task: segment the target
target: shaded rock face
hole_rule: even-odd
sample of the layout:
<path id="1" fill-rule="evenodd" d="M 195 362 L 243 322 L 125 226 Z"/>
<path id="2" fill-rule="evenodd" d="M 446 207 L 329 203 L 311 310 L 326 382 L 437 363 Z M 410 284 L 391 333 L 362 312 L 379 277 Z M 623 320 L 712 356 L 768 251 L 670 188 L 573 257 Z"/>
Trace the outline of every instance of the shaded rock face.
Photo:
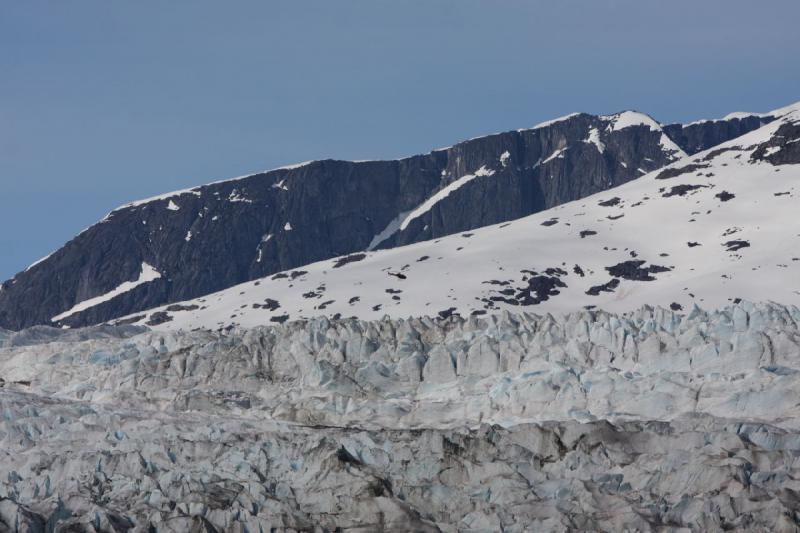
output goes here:
<path id="1" fill-rule="evenodd" d="M 125 283 L 135 282 L 145 263 L 153 267 L 161 276 L 62 319 L 57 323 L 75 326 L 94 324 L 164 304 L 199 297 L 246 281 L 321 260 L 373 248 L 386 248 L 434 238 L 524 216 L 619 185 L 675 160 L 676 151 L 665 145 L 663 131 L 640 124 L 613 131 L 609 118 L 582 114 L 535 129 L 504 133 L 463 142 L 450 148 L 395 161 L 351 162 L 325 160 L 210 185 L 117 209 L 99 223 L 80 234 L 53 255 L 3 284 L 0 293 L 0 327 L 16 330 L 38 324 L 52 324 L 52 319 L 84 301 L 110 293 Z M 755 124 L 745 119 L 726 129 L 722 121 L 687 127 L 687 131 L 714 130 L 707 135 L 693 134 L 677 144 L 686 150 L 737 135 Z M 403 225 L 404 218 L 427 205 L 427 209 Z M 481 175 L 462 184 L 465 175 Z"/>
<path id="2" fill-rule="evenodd" d="M 745 134 L 773 121 L 775 117 L 763 116 L 750 116 L 741 118 L 734 118 L 722 120 L 705 121 L 687 125 L 675 124 L 664 126 L 664 130 L 688 155 L 703 151 Z"/>
<path id="3" fill-rule="evenodd" d="M 758 146 L 751 156 L 752 159 L 758 161 L 766 161 L 773 165 L 781 165 L 796 164 L 800 163 L 800 122 L 791 122 L 780 125 L 776 133 L 769 141 Z"/>
<path id="4" fill-rule="evenodd" d="M 494 317 L 366 321 L 321 319 L 232 332 L 143 333 L 111 328 L 19 336 L 27 342 L 0 350 L 0 531 L 130 531 L 135 532 L 312 530 L 373 531 L 661 531 L 682 528 L 699 531 L 741 530 L 796 531 L 800 509 L 797 487 L 800 426 L 795 406 L 800 377 L 800 309 L 743 303 L 719 311 L 681 313 L 647 307 L 626 316 L 587 311 L 566 316 L 503 315 Z"/>
<path id="5" fill-rule="evenodd" d="M 506 133 L 465 142 L 448 150 L 449 159 L 456 162 L 455 168 L 447 168 L 445 180 L 456 179 L 483 166 L 495 172 L 492 176 L 471 180 L 379 244 L 377 248 L 385 248 L 417 242 L 518 218 L 599 192 L 639 177 L 643 172 L 658 168 L 674 160 L 675 155 L 661 146 L 661 133 L 646 126 L 634 126 L 613 132 L 606 131 L 607 121 L 588 115 L 579 115 L 568 120 L 540 129 Z M 587 139 L 593 129 L 598 131 L 602 149 Z M 510 155 L 502 164 L 485 164 L 506 152 Z"/>

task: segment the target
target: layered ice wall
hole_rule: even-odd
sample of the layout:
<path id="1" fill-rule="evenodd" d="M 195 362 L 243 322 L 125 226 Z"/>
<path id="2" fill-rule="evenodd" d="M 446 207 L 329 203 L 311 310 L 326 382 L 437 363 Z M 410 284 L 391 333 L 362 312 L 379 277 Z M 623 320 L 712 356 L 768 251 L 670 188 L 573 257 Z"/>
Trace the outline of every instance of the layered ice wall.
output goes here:
<path id="1" fill-rule="evenodd" d="M 230 332 L 143 332 L 104 328 L 80 333 L 45 330 L 6 335 L 0 353 L 0 523 L 12 530 L 48 531 L 48 522 L 96 531 L 267 531 L 271 528 L 422 531 L 620 530 L 669 528 L 794 530 L 799 515 L 797 391 L 800 387 L 800 311 L 797 307 L 743 303 L 718 311 L 681 314 L 658 308 L 621 315 L 587 311 L 563 316 L 503 315 L 487 317 L 367 321 L 322 319 Z"/>

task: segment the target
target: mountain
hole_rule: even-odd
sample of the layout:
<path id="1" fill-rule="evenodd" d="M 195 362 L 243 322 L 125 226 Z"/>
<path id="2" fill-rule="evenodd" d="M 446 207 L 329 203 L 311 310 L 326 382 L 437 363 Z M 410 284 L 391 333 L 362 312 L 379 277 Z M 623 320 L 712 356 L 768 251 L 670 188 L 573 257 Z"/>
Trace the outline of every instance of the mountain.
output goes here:
<path id="1" fill-rule="evenodd" d="M 246 327 L 318 316 L 377 319 L 385 315 L 397 318 L 427 315 L 477 315 L 499 311 L 568 312 L 584 308 L 626 312 L 644 305 L 658 305 L 688 312 L 695 306 L 718 308 L 743 299 L 800 305 L 800 217 L 794 216 L 800 197 L 800 105 L 765 126 L 710 149 L 688 156 L 621 186 L 520 219 L 388 250 L 357 253 L 303 266 L 198 298 L 127 317 L 124 321 L 164 329 L 177 329 Z"/>
<path id="2" fill-rule="evenodd" d="M 360 230 L 357 250 L 272 273 L 246 270 L 255 279 L 177 303 L 171 290 L 238 261 L 212 253 L 188 255 L 194 245 L 239 247 L 241 235 L 263 231 L 264 203 L 294 193 L 322 212 L 281 211 L 275 216 L 283 232 L 241 255 L 261 267 L 274 243 L 302 258 L 307 240 L 289 240 L 348 204 L 348 195 L 372 184 L 368 169 L 409 162 L 321 162 L 172 194 L 122 208 L 2 288 L 3 304 L 33 313 L 44 283 L 81 285 L 86 292 L 45 313 L 48 323 L 16 331 L 0 328 L 0 531 L 166 532 L 345 531 L 506 532 L 541 531 L 796 531 L 800 525 L 800 424 L 796 392 L 800 384 L 800 221 L 795 212 L 800 192 L 800 104 L 762 116 L 738 115 L 674 128 L 631 112 L 608 117 L 571 116 L 536 129 L 465 142 L 488 146 L 435 151 L 414 163 L 438 173 L 427 190 L 409 169 L 403 184 L 419 196 L 390 202 L 378 225 Z M 630 149 L 650 165 L 611 189 L 574 168 L 631 168 Z M 496 197 L 519 207 L 538 197 L 542 209 L 508 220 L 492 221 L 508 211 Z M 520 198 L 523 175 L 537 184 L 533 196 Z M 71 258 L 81 276 L 50 268 Z M 86 290 L 98 276 L 117 280 L 101 290 Z M 350 169 L 345 176 L 319 177 L 317 169 Z M 156 249 L 181 264 L 167 271 L 164 256 L 141 254 Z M 373 198 L 349 198 L 354 206 L 368 208 Z M 335 225 L 336 231 L 358 219 L 353 212 Z M 129 263 L 128 273 L 113 279 L 113 269 Z M 663 159 L 649 162 L 642 145 Z M 507 192 L 497 182 L 521 187 Z M 482 226 L 452 232 L 466 223 Z"/>
<path id="3" fill-rule="evenodd" d="M 773 114 L 740 116 L 688 125 L 662 126 L 645 114 L 629 111 L 608 116 L 570 115 L 527 129 L 477 138 L 426 154 L 393 161 L 315 161 L 167 194 L 122 206 L 57 250 L 0 286 L 0 327 L 16 330 L 38 324 L 86 325 L 99 323 L 165 304 L 200 297 L 244 282 L 337 256 L 416 243 L 523 217 L 626 183 L 678 159 L 740 135 L 774 119 Z"/>

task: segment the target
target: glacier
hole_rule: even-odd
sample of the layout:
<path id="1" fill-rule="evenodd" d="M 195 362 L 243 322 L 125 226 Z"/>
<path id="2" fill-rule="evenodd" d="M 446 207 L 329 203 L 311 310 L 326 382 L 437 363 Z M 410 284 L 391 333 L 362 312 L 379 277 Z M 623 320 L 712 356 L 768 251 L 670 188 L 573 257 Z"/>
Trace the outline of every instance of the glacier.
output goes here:
<path id="1" fill-rule="evenodd" d="M 795 531 L 799 518 L 800 437 L 796 389 L 800 387 L 800 309 L 794 306 L 746 301 L 715 310 L 691 309 L 683 313 L 648 305 L 624 314 L 590 310 L 561 314 L 502 313 L 488 316 L 365 320 L 316 318 L 276 325 L 222 330 L 155 331 L 137 326 L 104 326 L 72 330 L 43 327 L 0 335 L 0 529 L 31 531 L 109 531 L 401 531 L 736 530 Z"/>

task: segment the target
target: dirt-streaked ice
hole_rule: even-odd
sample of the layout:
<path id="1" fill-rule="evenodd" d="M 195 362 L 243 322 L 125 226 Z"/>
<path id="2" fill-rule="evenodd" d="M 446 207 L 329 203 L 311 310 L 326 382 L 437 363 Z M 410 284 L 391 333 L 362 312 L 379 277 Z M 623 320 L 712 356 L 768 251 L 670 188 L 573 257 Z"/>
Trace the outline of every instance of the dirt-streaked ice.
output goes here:
<path id="1" fill-rule="evenodd" d="M 332 529 L 409 531 L 568 531 L 576 526 L 589 530 L 655 530 L 667 524 L 674 528 L 791 530 L 800 505 L 794 481 L 800 474 L 800 437 L 796 393 L 800 385 L 800 309 L 744 302 L 718 311 L 679 313 L 646 307 L 626 315 L 587 311 L 565 315 L 493 315 L 487 317 L 366 321 L 321 319 L 229 332 L 142 332 L 134 328 L 67 331 L 48 329 L 0 335 L 0 524 L 27 531 L 43 531 L 54 521 L 88 531 L 246 531 Z"/>

